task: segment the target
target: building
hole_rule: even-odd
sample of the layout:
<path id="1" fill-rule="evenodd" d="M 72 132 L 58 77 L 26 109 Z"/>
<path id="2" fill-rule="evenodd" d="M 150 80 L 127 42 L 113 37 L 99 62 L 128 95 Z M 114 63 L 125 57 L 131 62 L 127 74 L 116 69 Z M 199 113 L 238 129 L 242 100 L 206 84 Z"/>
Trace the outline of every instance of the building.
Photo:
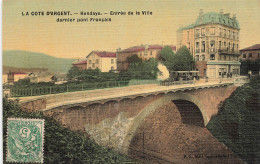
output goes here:
<path id="1" fill-rule="evenodd" d="M 117 61 L 116 54 L 115 52 L 99 51 L 93 51 L 86 57 L 87 65 L 87 69 L 97 69 L 97 68 L 102 72 L 106 72 L 113 71 L 117 70 Z"/>
<path id="2" fill-rule="evenodd" d="M 255 60 L 260 59 L 260 44 L 256 44 L 254 45 L 240 50 L 240 59 L 243 60 Z"/>
<path id="3" fill-rule="evenodd" d="M 7 83 L 12 84 L 15 82 L 19 81 L 21 79 L 25 79 L 27 77 L 27 73 L 21 72 L 9 72 L 7 75 Z"/>
<path id="4" fill-rule="evenodd" d="M 127 60 L 130 57 L 136 55 L 144 61 L 145 60 L 150 60 L 148 59 L 153 58 L 158 59 L 159 57 L 160 51 L 162 50 L 163 46 L 161 45 L 143 45 L 139 46 L 135 46 L 122 50 L 119 48 L 117 51 L 117 61 L 118 71 L 123 71 L 128 69 L 129 64 Z M 174 52 L 175 50 L 176 52 L 176 46 L 171 46 Z"/>
<path id="5" fill-rule="evenodd" d="M 32 72 L 28 74 L 28 78 L 29 78 L 31 83 L 47 82 L 52 82 L 56 81 L 54 79 L 55 76 L 51 73 L 46 71 L 42 72 Z"/>
<path id="6" fill-rule="evenodd" d="M 219 13 L 213 12 L 209 12 L 205 14 L 201 10 L 197 19 L 195 23 L 185 27 L 181 28 L 177 31 L 177 49 L 184 45 L 188 47 L 193 55 L 196 62 L 196 67 L 200 72 L 200 77 L 219 78 L 220 76 L 225 77 L 229 75 L 238 76 L 240 71 L 239 54 L 239 34 L 240 28 L 239 23 L 235 15 L 231 18 L 229 13 L 225 14 L 221 11 Z"/>
<path id="7" fill-rule="evenodd" d="M 81 71 L 82 70 L 87 69 L 87 60 L 81 60 L 80 62 L 80 60 L 76 62 L 71 65 L 78 67 Z"/>

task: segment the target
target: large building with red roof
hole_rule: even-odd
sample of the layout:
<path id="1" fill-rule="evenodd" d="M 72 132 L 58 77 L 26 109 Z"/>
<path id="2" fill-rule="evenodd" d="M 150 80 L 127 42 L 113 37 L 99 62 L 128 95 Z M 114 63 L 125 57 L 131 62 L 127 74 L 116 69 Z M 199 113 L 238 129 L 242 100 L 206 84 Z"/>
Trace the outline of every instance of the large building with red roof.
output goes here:
<path id="1" fill-rule="evenodd" d="M 256 44 L 254 45 L 240 50 L 240 59 L 243 60 L 255 60 L 260 59 L 260 44 Z"/>
<path id="2" fill-rule="evenodd" d="M 117 50 L 117 65 L 118 71 L 123 71 L 128 69 L 129 64 L 127 61 L 128 58 L 134 55 L 136 55 L 143 60 L 148 60 L 151 58 L 159 59 L 160 50 L 161 51 L 163 47 L 162 45 L 141 45 L 139 46 L 135 46 L 125 49 L 122 50 L 120 49 Z M 176 46 L 171 46 L 174 52 L 175 50 L 176 52 Z"/>
<path id="3" fill-rule="evenodd" d="M 88 55 L 87 55 L 86 59 L 87 65 L 87 69 L 97 69 L 97 68 L 102 72 L 106 72 L 113 71 L 117 70 L 117 63 L 116 54 L 115 52 L 101 51 L 93 51 Z"/>

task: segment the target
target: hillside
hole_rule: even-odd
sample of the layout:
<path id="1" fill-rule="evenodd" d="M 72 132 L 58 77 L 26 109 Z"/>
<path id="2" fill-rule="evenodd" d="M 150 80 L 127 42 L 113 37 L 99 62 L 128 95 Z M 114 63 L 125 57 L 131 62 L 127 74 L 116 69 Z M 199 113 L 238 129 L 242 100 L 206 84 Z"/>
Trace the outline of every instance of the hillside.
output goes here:
<path id="1" fill-rule="evenodd" d="M 72 59 L 58 58 L 41 53 L 25 51 L 15 50 L 7 50 L 3 51 L 3 66 L 13 67 L 20 68 L 45 68 L 49 70 L 49 71 L 60 72 L 64 73 L 68 71 L 70 69 L 71 65 L 75 60 L 76 59 Z"/>
<path id="2" fill-rule="evenodd" d="M 2 69 L 3 74 L 7 74 L 9 72 L 41 72 L 48 71 L 48 69 L 46 68 L 20 68 L 5 66 L 3 66 Z"/>

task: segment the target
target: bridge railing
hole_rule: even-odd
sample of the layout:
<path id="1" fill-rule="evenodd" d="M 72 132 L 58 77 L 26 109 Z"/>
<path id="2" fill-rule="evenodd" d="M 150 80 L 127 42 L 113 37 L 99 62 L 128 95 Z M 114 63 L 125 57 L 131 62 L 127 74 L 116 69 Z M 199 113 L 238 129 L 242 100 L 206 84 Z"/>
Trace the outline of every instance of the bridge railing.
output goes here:
<path id="1" fill-rule="evenodd" d="M 132 80 L 128 81 L 111 81 L 95 83 L 89 83 L 73 84 L 69 84 L 63 85 L 65 84 L 60 85 L 46 86 L 39 87 L 19 88 L 14 88 L 14 87 L 10 89 L 11 97 L 22 97 L 35 96 L 53 94 L 62 93 L 79 91 L 83 91 L 96 89 L 111 88 L 118 87 L 122 87 L 132 85 L 137 85 L 152 84 L 156 84 L 160 83 L 156 80 Z"/>
<path id="2" fill-rule="evenodd" d="M 119 87 L 127 86 L 129 85 L 129 81 L 107 81 L 109 82 L 92 83 L 72 84 L 62 85 L 46 86 L 40 87 L 20 88 L 11 88 L 10 93 L 11 93 L 11 97 L 20 97 L 35 96 L 51 94 L 63 93 L 67 92 L 82 91 L 96 89 L 108 88 Z"/>
<path id="3" fill-rule="evenodd" d="M 187 81 L 176 81 L 168 82 L 164 81 L 166 82 L 161 82 L 160 85 L 163 86 L 177 85 L 186 84 L 192 84 L 195 82 L 193 80 L 189 80 Z"/>

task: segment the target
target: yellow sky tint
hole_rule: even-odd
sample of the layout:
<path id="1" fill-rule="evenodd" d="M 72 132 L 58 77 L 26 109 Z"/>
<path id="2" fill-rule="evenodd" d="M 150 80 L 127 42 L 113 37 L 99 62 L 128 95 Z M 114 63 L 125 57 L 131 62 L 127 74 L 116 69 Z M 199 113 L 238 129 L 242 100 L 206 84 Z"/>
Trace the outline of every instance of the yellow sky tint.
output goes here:
<path id="1" fill-rule="evenodd" d="M 83 58 L 93 50 L 98 50 L 115 51 L 118 47 L 125 48 L 136 45 L 145 44 L 172 44 L 176 45 L 177 37 L 176 33 L 177 29 L 195 22 L 201 8 L 206 12 L 212 11 L 219 12 L 221 8 L 226 13 L 236 14 L 241 29 L 240 34 L 240 48 L 244 48 L 260 42 L 260 9 L 260 1 L 258 0 L 197 0 L 186 1 L 176 0 L 3 0 L 3 50 L 24 50 L 45 53 L 52 56 L 68 58 Z M 85 18 L 91 16 L 70 15 L 72 16 L 22 16 L 22 13 L 27 11 L 71 11 L 72 13 L 83 11 L 97 11 L 109 13 L 111 11 L 152 11 L 154 15 L 148 16 L 118 16 L 102 15 L 102 17 L 112 17 L 112 22 L 95 23 L 90 22 L 76 23 L 57 23 L 56 18 Z"/>

